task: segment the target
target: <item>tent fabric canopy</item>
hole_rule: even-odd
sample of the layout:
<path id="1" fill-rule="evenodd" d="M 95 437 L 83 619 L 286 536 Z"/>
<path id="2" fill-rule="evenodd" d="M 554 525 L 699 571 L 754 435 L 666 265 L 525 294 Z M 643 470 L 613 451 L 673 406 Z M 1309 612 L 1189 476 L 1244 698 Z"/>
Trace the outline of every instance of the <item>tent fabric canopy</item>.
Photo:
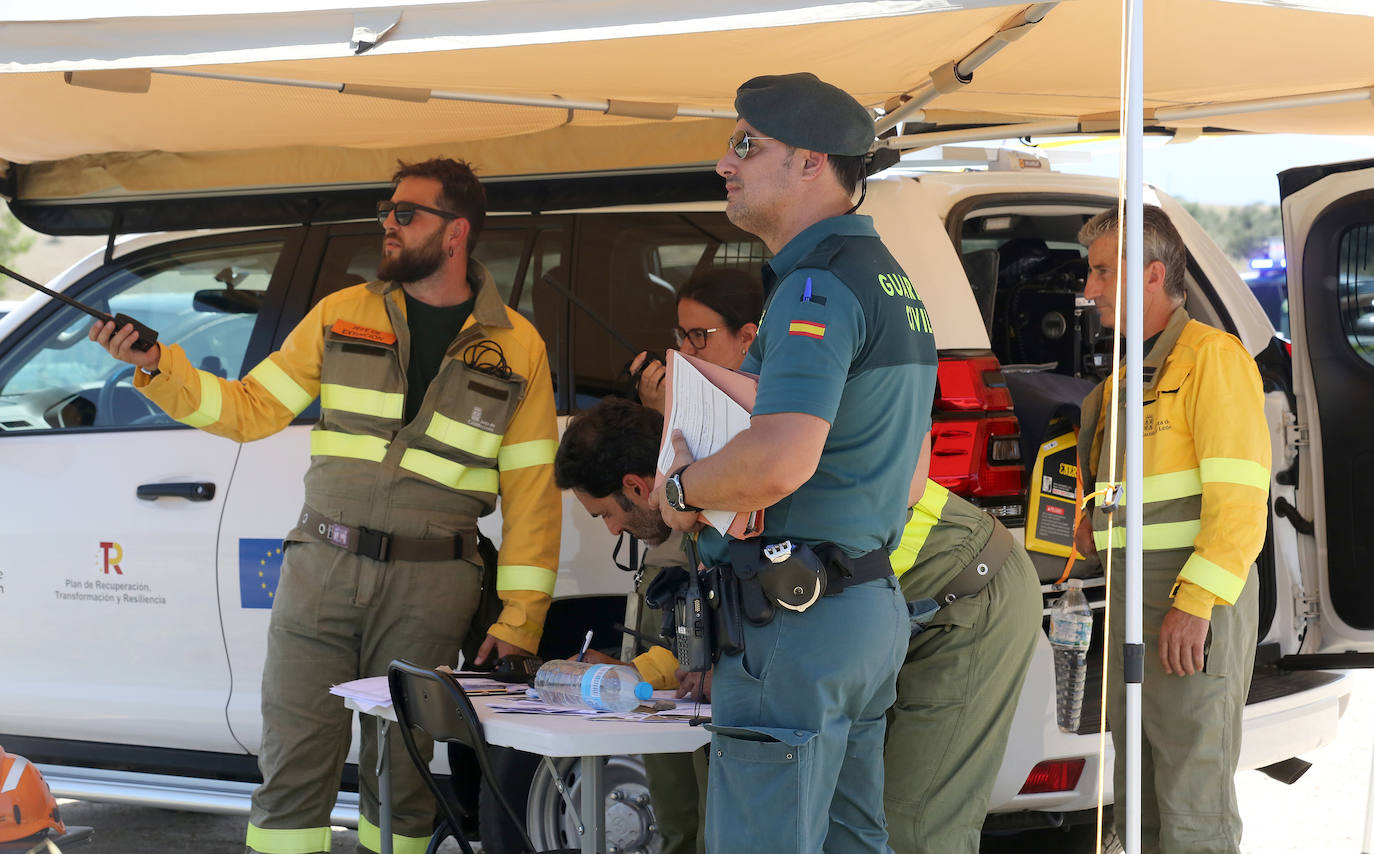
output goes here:
<path id="1" fill-rule="evenodd" d="M 469 159 L 486 175 L 538 175 L 711 163 L 731 130 L 733 89 L 752 75 L 810 69 L 876 109 L 929 82 L 931 73 L 965 57 L 1029 4 L 990 0 L 923 0 L 800 6 L 793 0 L 684 4 L 627 0 L 580 3 L 537 0 L 368 6 L 357 10 L 312 10 L 309 0 L 297 0 L 275 13 L 149 15 L 150 3 L 123 4 L 120 17 L 22 21 L 0 28 L 0 101 L 8 107 L 0 135 L 0 158 L 19 165 L 14 192 L 27 199 L 202 192 L 226 188 L 339 185 L 384 182 L 400 160 L 441 154 Z M 1374 86 L 1366 45 L 1374 43 L 1374 17 L 1313 12 L 1312 8 L 1349 12 L 1347 0 L 1153 0 L 1146 4 L 1145 108 L 1151 110 Z M 1066 0 L 975 71 L 972 82 L 937 95 L 914 120 L 920 130 L 1116 114 L 1119 101 L 1121 3 L 1116 0 Z M 1255 132 L 1374 133 L 1374 106 L 1367 100 L 1288 110 L 1180 118 L 1160 123 L 1172 128 L 1213 127 Z M 133 92 L 69 84 L 63 72 L 99 86 L 118 70 L 135 81 Z M 558 105 L 554 107 L 449 99 L 484 97 Z M 355 93 L 361 87 L 411 100 Z M 640 116 L 678 112 L 670 121 Z"/>

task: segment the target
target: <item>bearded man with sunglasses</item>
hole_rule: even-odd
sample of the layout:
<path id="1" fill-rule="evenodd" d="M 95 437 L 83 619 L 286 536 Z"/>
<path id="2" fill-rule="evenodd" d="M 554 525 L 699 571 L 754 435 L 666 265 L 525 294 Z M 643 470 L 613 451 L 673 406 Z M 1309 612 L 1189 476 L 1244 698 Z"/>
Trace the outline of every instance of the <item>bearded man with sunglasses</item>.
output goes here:
<path id="1" fill-rule="evenodd" d="M 792 570 L 787 583 L 773 588 L 774 612 L 765 624 L 744 623 L 742 653 L 720 655 L 712 672 L 712 716 L 706 835 L 709 851 L 887 852 L 883 805 L 883 749 L 886 711 L 896 699 L 896 677 L 907 649 L 911 621 L 888 556 L 901 539 L 921 443 L 929 425 L 937 357 L 928 317 L 914 286 L 852 201 L 874 138 L 873 118 L 852 96 L 810 74 L 756 77 L 740 86 L 734 103 L 740 120 L 716 171 L 725 179 L 730 221 L 761 238 L 775 255 L 764 268 L 765 313 L 741 370 L 760 376 L 750 426 L 713 455 L 695 461 L 680 436 L 674 436 L 675 461 L 654 497 L 667 524 L 678 530 L 698 529 L 698 508 L 744 511 L 767 507 L 759 540 L 730 541 L 708 527 L 698 537 L 699 553 L 707 567 L 729 564 L 740 579 L 759 578 L 766 590 L 773 565 L 812 552 L 811 579 Z M 824 574 L 826 595 L 790 604 L 784 599 L 794 580 L 810 582 Z"/>
<path id="2" fill-rule="evenodd" d="M 351 713 L 327 690 L 336 683 L 385 674 L 390 660 L 400 657 L 428 667 L 455 663 L 481 598 L 483 579 L 475 520 L 502 502 L 503 530 L 495 583 L 503 606 L 475 658 L 536 651 L 555 584 L 562 504 L 552 476 L 557 434 L 550 373 L 543 341 L 527 320 L 504 305 L 489 271 L 470 257 L 485 217 L 486 194 L 467 163 L 438 159 L 400 167 L 391 199 L 378 204 L 378 218 L 385 230 L 377 281 L 328 294 L 267 358 L 235 382 L 195 369 L 178 345 L 133 351 L 134 330 L 97 322 L 90 335 L 117 358 L 138 366 L 134 385 L 178 421 L 238 441 L 250 441 L 282 430 L 319 396 L 320 418 L 311 434 L 311 464 L 305 476 L 305 505 L 286 539 L 283 567 L 272 610 L 262 688 L 263 739 L 258 761 L 265 781 L 254 793 L 246 844 L 258 854 L 305 854 L 330 850 L 330 815 L 350 741 Z M 425 850 L 436 805 L 398 739 L 391 739 L 389 755 L 393 806 L 392 845 L 397 852 Z M 380 852 L 375 728 L 364 726 L 360 754 L 360 845 Z"/>

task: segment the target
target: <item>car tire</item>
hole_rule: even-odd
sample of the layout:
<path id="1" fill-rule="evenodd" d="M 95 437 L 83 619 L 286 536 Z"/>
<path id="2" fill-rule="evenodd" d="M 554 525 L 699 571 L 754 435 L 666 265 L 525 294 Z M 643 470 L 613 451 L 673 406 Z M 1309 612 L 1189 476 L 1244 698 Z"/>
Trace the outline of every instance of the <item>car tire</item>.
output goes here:
<path id="1" fill-rule="evenodd" d="M 525 818 L 526 829 L 537 850 L 580 847 L 581 841 L 575 817 L 539 756 L 506 748 L 489 748 L 493 773 L 514 810 Z M 639 756 L 614 756 L 607 759 L 603 777 L 607 797 L 604 819 L 609 850 L 658 854 L 661 844 L 648 795 L 647 778 Z M 485 785 L 481 794 L 480 833 L 483 851 L 491 854 L 523 851 L 523 843 L 492 792 Z M 573 802 L 580 811 L 581 759 L 567 757 L 551 759 Z"/>

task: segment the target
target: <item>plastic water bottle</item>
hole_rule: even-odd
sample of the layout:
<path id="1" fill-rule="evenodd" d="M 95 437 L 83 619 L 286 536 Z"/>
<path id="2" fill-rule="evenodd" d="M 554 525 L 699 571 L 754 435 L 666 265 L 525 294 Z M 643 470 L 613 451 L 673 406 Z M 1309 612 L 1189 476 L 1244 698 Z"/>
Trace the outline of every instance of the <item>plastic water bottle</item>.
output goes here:
<path id="1" fill-rule="evenodd" d="M 550 705 L 585 708 L 622 713 L 632 711 L 642 703 L 652 700 L 652 686 L 647 682 L 641 680 L 636 670 L 624 665 L 597 664 L 567 660 L 551 660 L 541 665 L 535 676 L 534 687 L 541 700 Z"/>
<path id="2" fill-rule="evenodd" d="M 1090 607 L 1082 591 L 1082 582 L 1078 579 L 1069 579 L 1067 591 L 1051 605 L 1049 638 L 1053 649 L 1056 684 L 1056 712 L 1058 728 L 1065 732 L 1075 732 L 1079 729 L 1087 666 L 1086 657 L 1091 642 L 1093 618 Z"/>

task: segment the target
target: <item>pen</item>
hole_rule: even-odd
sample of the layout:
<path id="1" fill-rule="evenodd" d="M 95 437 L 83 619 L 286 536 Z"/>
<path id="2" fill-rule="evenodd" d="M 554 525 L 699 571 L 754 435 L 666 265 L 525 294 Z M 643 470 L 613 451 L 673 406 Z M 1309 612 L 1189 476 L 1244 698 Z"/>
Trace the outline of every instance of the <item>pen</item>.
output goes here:
<path id="1" fill-rule="evenodd" d="M 584 642 L 576 660 L 580 662 L 584 660 L 587 651 L 591 642 L 593 634 L 593 630 L 588 630 Z"/>

